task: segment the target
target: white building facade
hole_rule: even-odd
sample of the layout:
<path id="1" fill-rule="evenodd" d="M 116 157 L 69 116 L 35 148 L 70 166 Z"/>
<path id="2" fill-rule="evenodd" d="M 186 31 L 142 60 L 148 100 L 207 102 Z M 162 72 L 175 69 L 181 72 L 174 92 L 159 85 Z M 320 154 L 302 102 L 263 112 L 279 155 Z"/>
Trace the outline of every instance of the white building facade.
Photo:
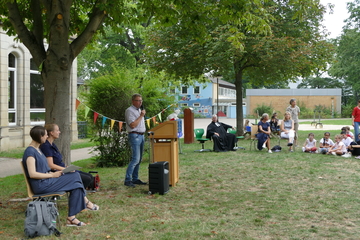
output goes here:
<path id="1" fill-rule="evenodd" d="M 44 89 L 40 73 L 37 67 L 32 61 L 32 57 L 28 49 L 21 43 L 15 40 L 15 37 L 8 36 L 0 27 L 0 119 L 0 151 L 5 151 L 14 148 L 27 146 L 30 142 L 29 130 L 36 125 L 44 125 L 45 121 L 44 95 L 43 93 Z M 77 139 L 77 125 L 75 108 L 75 104 L 77 93 L 76 78 L 77 80 L 77 63 L 75 59 L 72 66 L 71 83 L 71 101 L 73 106 L 71 115 L 72 125 L 72 140 Z"/>

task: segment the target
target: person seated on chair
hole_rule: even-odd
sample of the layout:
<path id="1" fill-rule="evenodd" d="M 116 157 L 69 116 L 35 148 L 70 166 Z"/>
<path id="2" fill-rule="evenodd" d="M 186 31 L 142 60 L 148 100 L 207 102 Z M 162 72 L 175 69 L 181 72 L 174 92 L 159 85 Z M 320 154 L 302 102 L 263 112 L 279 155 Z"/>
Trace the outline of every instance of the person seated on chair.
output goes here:
<path id="1" fill-rule="evenodd" d="M 281 131 L 280 136 L 282 138 L 286 138 L 288 139 L 288 143 L 287 146 L 289 146 L 289 151 L 292 152 L 293 150 L 293 143 L 295 134 L 294 127 L 294 122 L 291 118 L 291 113 L 289 112 L 285 112 L 283 121 L 281 123 L 280 127 Z"/>
<path id="2" fill-rule="evenodd" d="M 271 132 L 270 125 L 268 121 L 269 119 L 269 115 L 266 113 L 264 113 L 261 118 L 258 124 L 258 131 L 257 135 L 258 143 L 257 148 L 260 150 L 267 148 L 269 153 L 273 153 L 272 152 L 270 148 L 270 138 Z"/>
<path id="3" fill-rule="evenodd" d="M 76 218 L 76 214 L 85 209 L 92 210 L 99 210 L 99 206 L 93 203 L 86 197 L 86 193 L 82 181 L 78 172 L 70 172 L 65 174 L 60 171 L 52 172 L 48 165 L 47 159 L 38 147 L 45 142 L 48 136 L 45 128 L 41 126 L 35 126 L 30 130 L 31 142 L 25 151 L 22 159 L 22 163 L 24 167 L 26 176 L 29 180 L 29 183 L 32 189 L 35 194 L 43 194 L 51 192 L 58 192 L 62 191 L 69 192 L 68 203 L 68 209 L 67 226 L 84 226 L 87 225 Z"/>
<path id="4" fill-rule="evenodd" d="M 54 140 L 59 138 L 61 131 L 60 133 L 59 126 L 56 124 L 46 124 L 45 127 L 47 131 L 48 135 L 46 142 L 40 145 L 40 149 L 44 154 L 48 162 L 49 167 L 53 171 L 61 171 L 66 168 L 65 164 L 62 160 L 62 156 L 54 142 Z M 94 185 L 94 178 L 92 174 L 80 171 L 76 171 L 79 172 L 81 178 L 85 189 L 87 189 Z"/>
<path id="5" fill-rule="evenodd" d="M 274 113 L 273 114 L 270 121 L 270 125 L 272 133 L 278 133 L 276 134 L 280 135 L 280 131 L 279 120 L 277 117 L 277 113 L 276 112 Z"/>
<path id="6" fill-rule="evenodd" d="M 227 129 L 229 128 L 233 128 L 232 126 L 219 122 L 218 121 L 218 116 L 214 114 L 212 117 L 212 122 L 208 125 L 206 134 L 206 138 L 212 138 L 214 143 L 214 151 L 220 152 L 224 152 L 230 150 L 234 151 L 237 149 L 234 149 L 236 143 L 238 139 L 237 139 L 235 134 L 227 133 Z"/>

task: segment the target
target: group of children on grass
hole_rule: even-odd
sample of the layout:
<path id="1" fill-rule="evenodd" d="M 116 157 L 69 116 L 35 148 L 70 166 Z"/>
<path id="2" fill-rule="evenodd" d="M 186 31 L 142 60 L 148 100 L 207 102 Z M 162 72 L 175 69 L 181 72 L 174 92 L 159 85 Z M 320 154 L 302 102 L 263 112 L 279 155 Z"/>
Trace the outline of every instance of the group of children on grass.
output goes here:
<path id="1" fill-rule="evenodd" d="M 360 144 L 360 140 L 357 143 L 354 139 L 354 134 L 350 131 L 350 127 L 344 127 L 341 129 L 341 133 L 335 136 L 334 141 L 331 140 L 329 132 L 325 132 L 323 138 L 320 139 L 319 150 L 317 147 L 317 142 L 314 137 L 315 137 L 313 133 L 309 133 L 307 138 L 302 148 L 302 152 L 315 153 L 329 154 L 336 155 L 346 157 L 351 157 L 352 154 L 357 155 L 356 159 L 360 159 L 360 154 L 353 154 L 358 150 L 355 146 Z M 359 133 L 358 139 L 360 139 L 360 134 Z"/>

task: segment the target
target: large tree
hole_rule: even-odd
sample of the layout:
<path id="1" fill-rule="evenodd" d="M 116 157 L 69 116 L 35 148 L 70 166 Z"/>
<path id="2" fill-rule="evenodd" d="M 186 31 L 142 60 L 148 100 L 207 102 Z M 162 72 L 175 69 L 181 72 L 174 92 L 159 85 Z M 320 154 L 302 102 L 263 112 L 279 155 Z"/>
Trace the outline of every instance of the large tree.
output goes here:
<path id="1" fill-rule="evenodd" d="M 356 104 L 357 101 L 360 97 L 359 90 L 360 92 L 360 68 L 359 70 L 360 59 L 360 1 L 356 0 L 348 3 L 347 7 L 350 14 L 349 18 L 346 20 L 346 24 L 343 29 L 343 32 L 341 36 L 335 40 L 337 47 L 336 49 L 335 60 L 330 69 L 328 73 L 332 76 L 343 79 L 345 84 L 344 85 L 351 88 L 352 104 Z"/>
<path id="2" fill-rule="evenodd" d="M 207 31 L 206 37 L 198 38 L 196 32 L 189 31 L 181 22 L 173 26 L 161 28 L 151 32 L 149 36 L 148 59 L 149 63 L 156 69 L 165 69 L 167 73 L 180 77 L 189 76 L 196 77 L 206 72 L 213 71 L 217 74 L 226 75 L 230 71 L 234 71 L 231 81 L 235 83 L 237 92 L 237 106 L 242 106 L 243 92 L 243 79 L 245 75 L 254 84 L 269 84 L 294 80 L 299 76 L 305 77 L 309 75 L 316 69 L 326 67 L 326 62 L 331 56 L 332 45 L 324 40 L 325 36 L 322 34 L 321 23 L 325 8 L 316 0 L 295 1 L 289 0 L 275 0 L 266 2 L 261 6 L 254 6 L 246 12 L 252 15 L 254 19 L 249 19 L 243 16 L 239 17 L 238 22 L 232 22 L 225 18 L 220 18 L 198 8 L 198 14 L 203 18 L 212 20 L 204 21 L 204 25 Z M 242 134 L 243 124 L 243 117 L 242 107 L 237 107 L 237 122 L 238 134 Z M 258 15 L 262 20 L 261 14 L 266 14 L 268 23 L 253 29 L 252 24 Z M 244 1 L 231 3 L 233 11 L 244 8 Z"/>
<path id="3" fill-rule="evenodd" d="M 123 23 L 145 23 L 152 15 L 157 15 L 157 23 L 174 24 L 182 14 L 184 23 L 197 16 L 189 16 L 181 10 L 197 7 L 198 1 L 188 0 L 179 1 L 157 0 L 150 1 L 146 0 L 133 1 L 129 0 L 85 0 L 0 0 L 0 19 L 3 28 L 10 35 L 15 35 L 29 49 L 34 61 L 40 69 L 45 91 L 44 96 L 44 103 L 46 111 L 45 118 L 46 123 L 56 122 L 61 127 L 62 135 L 58 144 L 66 162 L 69 163 L 70 153 L 71 131 L 70 113 L 74 108 L 74 103 L 70 101 L 70 75 L 73 61 L 78 55 L 91 41 L 94 35 L 106 26 L 110 26 L 117 31 L 123 31 Z M 210 6 L 214 1 L 209 1 Z"/>

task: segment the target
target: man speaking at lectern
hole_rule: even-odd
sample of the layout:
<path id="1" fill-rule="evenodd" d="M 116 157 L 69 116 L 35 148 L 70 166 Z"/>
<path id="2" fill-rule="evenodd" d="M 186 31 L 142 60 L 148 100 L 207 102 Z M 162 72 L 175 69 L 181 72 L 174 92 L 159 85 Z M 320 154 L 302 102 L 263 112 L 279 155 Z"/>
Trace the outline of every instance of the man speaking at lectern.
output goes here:
<path id="1" fill-rule="evenodd" d="M 221 152 L 232 150 L 234 151 L 235 144 L 237 141 L 236 135 L 230 133 L 226 133 L 228 128 L 233 128 L 232 126 L 219 122 L 218 123 L 218 118 L 216 114 L 215 113 L 212 117 L 212 122 L 208 125 L 207 129 L 206 138 L 212 138 L 214 143 L 214 151 Z"/>
<path id="2" fill-rule="evenodd" d="M 132 97 L 132 106 L 126 109 L 125 114 L 126 130 L 127 128 L 129 142 L 131 147 L 131 159 L 127 169 L 126 174 L 124 185 L 130 187 L 135 187 L 135 185 L 146 185 L 146 183 L 141 181 L 138 176 L 139 168 L 142 158 L 144 147 L 144 134 L 146 130 L 144 118 L 146 111 L 142 107 L 142 96 L 139 94 L 134 94 Z"/>

